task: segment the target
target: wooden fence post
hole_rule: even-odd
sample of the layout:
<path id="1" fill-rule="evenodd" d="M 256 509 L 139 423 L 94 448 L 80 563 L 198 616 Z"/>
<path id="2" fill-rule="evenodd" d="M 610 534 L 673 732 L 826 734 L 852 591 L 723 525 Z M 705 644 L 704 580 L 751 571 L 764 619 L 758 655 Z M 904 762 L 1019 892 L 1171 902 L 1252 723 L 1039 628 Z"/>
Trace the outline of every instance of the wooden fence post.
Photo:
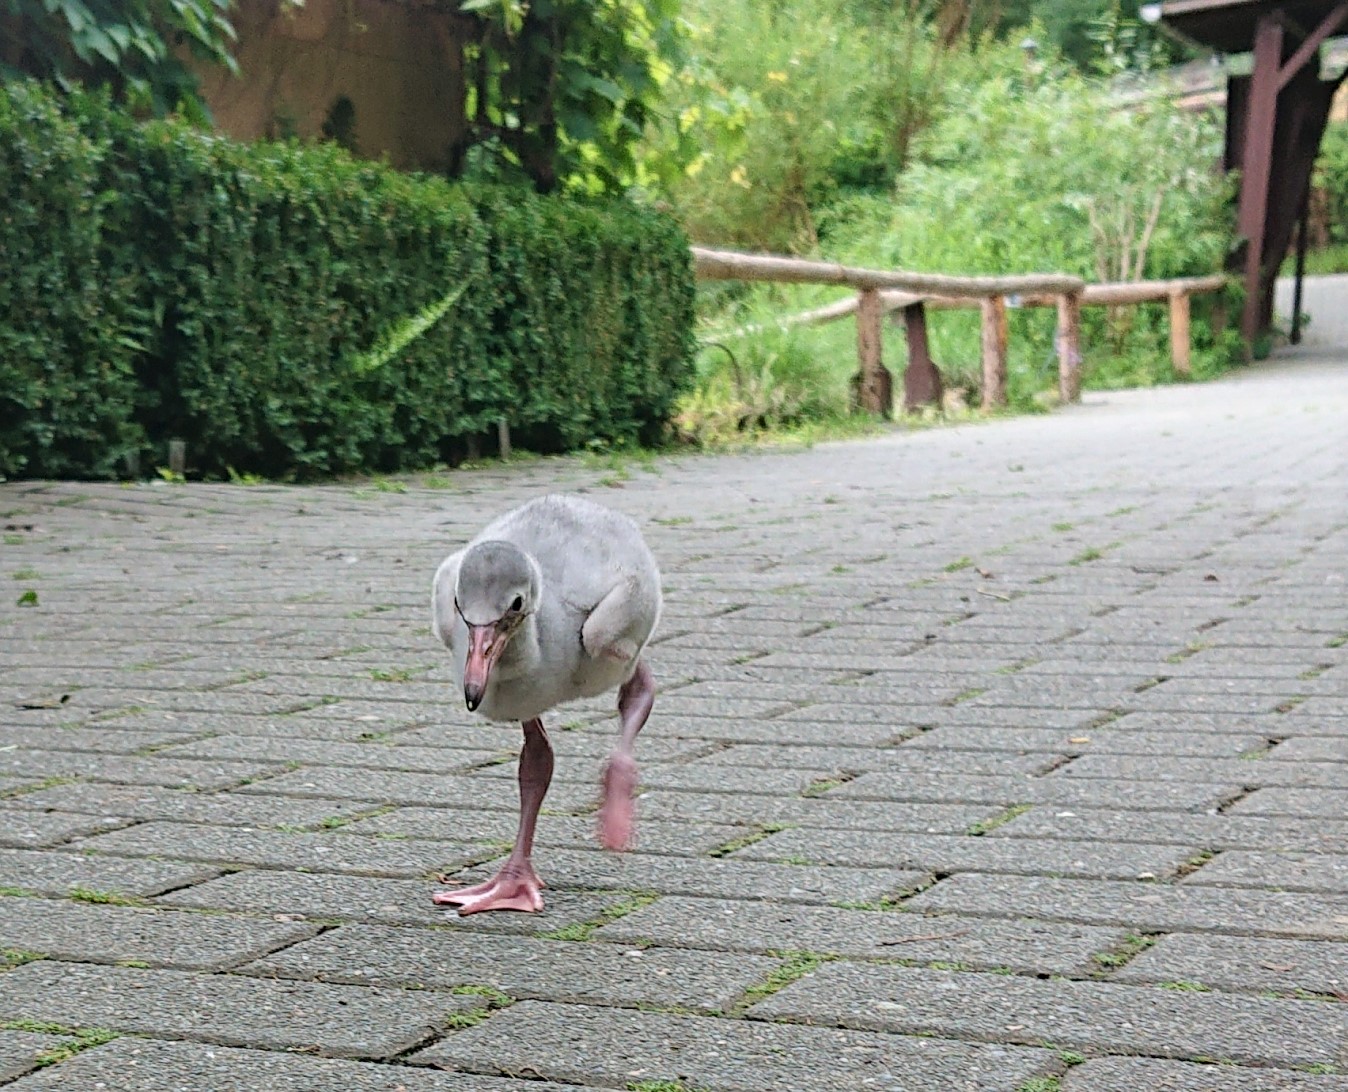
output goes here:
<path id="1" fill-rule="evenodd" d="M 1059 391 L 1061 404 L 1080 402 L 1081 376 L 1081 295 L 1076 293 L 1064 293 L 1058 297 L 1058 329 Z"/>
<path id="2" fill-rule="evenodd" d="M 983 381 L 982 409 L 986 411 L 1007 405 L 1007 360 L 1008 326 L 1005 298 L 999 295 L 984 298 L 982 302 L 982 347 Z"/>
<path id="3" fill-rule="evenodd" d="M 1170 339 L 1172 363 L 1177 374 L 1186 377 L 1191 376 L 1190 299 L 1188 292 L 1181 289 L 1172 291 L 1169 296 Z"/>
<path id="4" fill-rule="evenodd" d="M 903 308 L 908 354 L 908 363 L 904 373 L 904 410 L 911 411 L 922 405 L 933 404 L 939 407 L 943 397 L 943 384 L 941 375 L 930 355 L 929 342 L 925 319 L 925 305 L 921 300 Z"/>
<path id="5" fill-rule="evenodd" d="M 857 339 L 859 370 L 854 380 L 855 400 L 859 410 L 875 413 L 889 419 L 892 413 L 892 376 L 882 363 L 882 335 L 883 305 L 877 288 L 865 288 L 859 291 L 857 313 Z"/>

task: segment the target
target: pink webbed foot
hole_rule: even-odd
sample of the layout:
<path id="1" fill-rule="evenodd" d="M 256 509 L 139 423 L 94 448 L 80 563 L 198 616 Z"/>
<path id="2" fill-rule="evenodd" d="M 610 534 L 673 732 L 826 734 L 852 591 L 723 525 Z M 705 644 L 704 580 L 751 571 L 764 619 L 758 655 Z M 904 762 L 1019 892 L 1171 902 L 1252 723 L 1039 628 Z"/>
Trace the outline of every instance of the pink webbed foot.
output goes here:
<path id="1" fill-rule="evenodd" d="M 603 799 L 598 815 L 598 834 L 601 844 L 609 850 L 624 851 L 630 847 L 634 828 L 634 805 L 633 798 L 638 779 L 636 762 L 629 754 L 613 754 L 603 776 Z"/>
<path id="2" fill-rule="evenodd" d="M 438 905 L 457 905 L 460 916 L 486 911 L 507 910 L 526 912 L 537 912 L 543 910 L 542 883 L 530 867 L 520 870 L 506 866 L 491 880 L 470 887 L 434 892 L 432 902 Z"/>

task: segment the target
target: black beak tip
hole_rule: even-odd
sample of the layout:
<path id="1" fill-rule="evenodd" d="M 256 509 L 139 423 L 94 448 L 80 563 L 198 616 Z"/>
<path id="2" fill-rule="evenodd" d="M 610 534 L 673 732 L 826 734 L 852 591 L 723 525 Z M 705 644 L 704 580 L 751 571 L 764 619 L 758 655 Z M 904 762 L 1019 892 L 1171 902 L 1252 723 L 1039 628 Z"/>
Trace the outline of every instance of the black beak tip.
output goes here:
<path id="1" fill-rule="evenodd" d="M 475 712 L 481 703 L 481 697 L 477 696 L 465 695 L 465 701 L 468 712 Z"/>

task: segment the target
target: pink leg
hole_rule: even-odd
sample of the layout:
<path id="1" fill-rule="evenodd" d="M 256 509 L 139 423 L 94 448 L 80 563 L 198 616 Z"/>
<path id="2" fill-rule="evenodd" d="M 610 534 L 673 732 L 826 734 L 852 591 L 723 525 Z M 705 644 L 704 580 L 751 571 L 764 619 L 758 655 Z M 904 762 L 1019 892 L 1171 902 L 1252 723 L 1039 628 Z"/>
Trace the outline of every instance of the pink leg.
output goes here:
<path id="1" fill-rule="evenodd" d="M 654 678 L 644 662 L 639 661 L 633 674 L 619 691 L 618 706 L 621 722 L 620 739 L 610 758 L 603 777 L 603 799 L 598 816 L 599 840 L 607 849 L 626 850 L 631 843 L 634 820 L 633 796 L 637 783 L 637 767 L 633 753 L 635 738 L 645 724 L 653 706 L 655 691 Z"/>
<path id="2" fill-rule="evenodd" d="M 554 764 L 553 750 L 541 719 L 536 718 L 522 724 L 525 738 L 519 761 L 520 815 L 517 837 L 511 853 L 495 877 L 489 881 L 466 888 L 436 892 L 431 898 L 438 905 L 458 905 L 460 916 L 490 910 L 540 911 L 543 906 L 542 885 L 530 862 L 537 818 L 552 777 Z"/>

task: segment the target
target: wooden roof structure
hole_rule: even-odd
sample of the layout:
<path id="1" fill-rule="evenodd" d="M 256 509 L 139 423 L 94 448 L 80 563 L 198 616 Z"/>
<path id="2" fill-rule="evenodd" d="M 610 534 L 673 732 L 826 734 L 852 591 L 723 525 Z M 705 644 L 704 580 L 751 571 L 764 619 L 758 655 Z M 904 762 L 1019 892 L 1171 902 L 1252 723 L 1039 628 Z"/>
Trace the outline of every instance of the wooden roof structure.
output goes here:
<path id="1" fill-rule="evenodd" d="M 1244 241 L 1232 264 L 1244 280 L 1246 295 L 1241 324 L 1241 333 L 1250 343 L 1271 325 L 1274 281 L 1298 222 L 1303 226 L 1298 244 L 1297 325 L 1306 213 L 1311 172 L 1329 114 L 1333 94 L 1344 77 L 1329 81 L 1320 79 L 1320 48 L 1328 37 L 1348 26 L 1348 0 L 1163 0 L 1159 20 L 1181 37 L 1223 53 L 1253 53 L 1253 73 L 1229 78 L 1225 167 L 1241 170 L 1237 227 Z"/>

